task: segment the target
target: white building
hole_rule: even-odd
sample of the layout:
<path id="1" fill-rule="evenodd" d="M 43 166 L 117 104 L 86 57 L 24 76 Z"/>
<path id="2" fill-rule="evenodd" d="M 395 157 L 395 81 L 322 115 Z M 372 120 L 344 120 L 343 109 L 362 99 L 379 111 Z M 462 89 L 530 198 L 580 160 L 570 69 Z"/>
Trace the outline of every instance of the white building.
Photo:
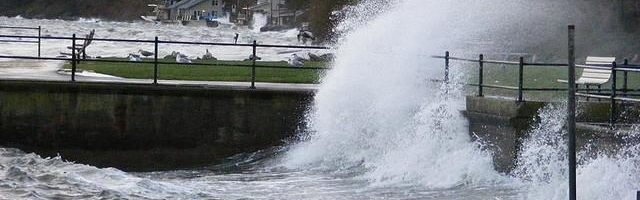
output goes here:
<path id="1" fill-rule="evenodd" d="M 267 16 L 269 25 L 276 26 L 292 26 L 295 22 L 296 16 L 296 12 L 288 9 L 286 6 L 286 0 L 258 0 L 256 5 L 249 8 L 252 13 L 261 13 Z"/>
<path id="2" fill-rule="evenodd" d="M 195 20 L 214 19 L 223 17 L 225 16 L 224 9 L 223 0 L 184 0 L 180 1 L 172 0 L 168 0 L 166 8 L 167 10 L 167 18 L 170 20 L 183 20 L 181 21 Z"/>

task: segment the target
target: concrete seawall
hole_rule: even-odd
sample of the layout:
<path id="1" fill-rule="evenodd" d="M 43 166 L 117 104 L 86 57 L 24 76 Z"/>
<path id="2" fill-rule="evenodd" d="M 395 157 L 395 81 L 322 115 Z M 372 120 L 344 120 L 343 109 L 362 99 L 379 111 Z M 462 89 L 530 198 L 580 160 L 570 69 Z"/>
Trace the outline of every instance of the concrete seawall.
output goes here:
<path id="1" fill-rule="evenodd" d="M 126 84 L 77 83 L 18 81 L 0 81 L 0 146 L 19 148 L 28 152 L 35 152 L 44 156 L 54 156 L 59 153 L 63 158 L 100 167 L 115 167 L 129 171 L 145 171 L 182 168 L 209 165 L 216 161 L 234 154 L 259 150 L 280 144 L 287 138 L 293 136 L 304 124 L 304 114 L 313 97 L 313 91 L 301 89 L 282 90 L 262 89 L 250 90 L 243 87 L 194 87 L 158 86 Z"/>
<path id="2" fill-rule="evenodd" d="M 485 97 L 467 96 L 466 101 L 466 109 L 465 114 L 469 121 L 469 129 L 472 136 L 486 143 L 486 147 L 493 152 L 495 168 L 502 172 L 509 172 L 514 167 L 521 142 L 526 139 L 531 128 L 538 119 L 538 111 L 548 104 L 560 104 L 556 102 L 538 102 L 532 101 L 520 102 L 510 99 L 495 97 Z M 610 105 L 609 101 L 582 102 L 578 104 L 580 111 L 577 117 L 578 122 L 577 127 L 577 147 L 583 151 L 588 143 L 592 148 L 609 152 L 615 152 L 620 145 L 624 144 L 623 137 L 625 132 L 624 127 L 619 130 L 612 130 L 605 126 L 594 125 L 608 122 L 610 110 Z M 617 110 L 624 114 L 620 121 L 624 123 L 636 123 L 637 117 L 631 117 L 625 118 L 624 116 L 639 116 L 639 111 L 635 105 L 627 106 L 618 105 Z"/>
<path id="3" fill-rule="evenodd" d="M 301 88 L 261 88 L 253 90 L 238 86 L 190 86 L 134 84 L 130 83 L 81 83 L 30 81 L 6 81 L 0 81 L 0 146 L 17 148 L 45 156 L 61 155 L 65 159 L 99 167 L 114 167 L 127 171 L 154 171 L 196 167 L 214 164 L 234 154 L 252 152 L 280 145 L 305 127 L 304 115 L 312 101 L 316 90 Z M 549 102 L 517 102 L 512 99 L 468 96 L 466 100 L 467 106 L 465 114 L 469 121 L 469 132 L 473 138 L 481 139 L 494 154 L 495 168 L 500 171 L 508 172 L 513 168 L 520 146 L 537 117 L 538 110 L 544 107 Z M 582 122 L 578 127 L 578 145 L 582 148 L 587 142 L 599 149 L 615 151 L 624 141 L 610 129 L 592 125 L 587 122 L 607 122 L 609 114 L 609 102 L 586 102 L 579 105 L 582 111 L 577 119 Z M 640 113 L 637 106 L 621 106 L 618 110 L 636 120 Z"/>

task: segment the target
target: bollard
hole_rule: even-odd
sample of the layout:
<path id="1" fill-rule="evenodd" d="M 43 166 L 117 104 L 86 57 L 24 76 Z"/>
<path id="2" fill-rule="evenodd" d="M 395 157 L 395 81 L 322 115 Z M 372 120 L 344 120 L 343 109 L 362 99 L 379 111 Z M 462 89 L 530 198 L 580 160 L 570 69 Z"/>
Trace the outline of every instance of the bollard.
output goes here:
<path id="1" fill-rule="evenodd" d="M 518 88 L 518 102 L 523 102 L 523 75 L 524 63 L 524 59 L 525 58 L 521 57 L 519 59 L 519 65 Z"/>
<path id="2" fill-rule="evenodd" d="M 155 46 L 154 65 L 154 80 L 153 84 L 156 85 L 158 84 L 158 45 L 159 41 L 157 35 L 155 38 L 155 43 L 154 41 Z"/>
<path id="3" fill-rule="evenodd" d="M 575 134 L 576 124 L 575 116 L 576 112 L 576 105 L 575 96 L 576 92 L 575 77 L 575 40 L 575 26 L 571 24 L 568 28 L 568 98 L 567 119 L 568 143 L 569 177 L 569 200 L 576 200 L 576 192 L 577 194 L 576 185 L 576 138 Z"/>
<path id="4" fill-rule="evenodd" d="M 256 62 L 257 58 L 256 51 L 257 42 L 255 39 L 253 42 L 253 52 L 252 54 L 253 56 L 251 60 L 252 60 L 252 71 L 251 84 L 250 88 L 253 89 L 255 89 L 256 73 Z"/>
<path id="5" fill-rule="evenodd" d="M 480 54 L 479 57 L 479 73 L 478 90 L 478 96 L 481 97 L 483 96 L 483 54 Z"/>
<path id="6" fill-rule="evenodd" d="M 610 124 L 610 128 L 613 129 L 614 124 L 615 126 L 616 116 L 616 109 L 615 105 L 616 101 L 615 99 L 616 95 L 617 74 L 616 67 L 617 67 L 616 62 L 613 62 L 612 65 L 611 74 L 612 78 L 611 91 L 611 99 L 610 112 L 610 118 L 609 120 Z"/>
<path id="7" fill-rule="evenodd" d="M 449 51 L 446 51 L 445 54 L 445 72 L 444 77 L 445 75 L 444 79 L 445 83 L 448 83 L 449 81 L 449 59 L 450 55 Z"/>
<path id="8" fill-rule="evenodd" d="M 41 58 L 41 26 L 39 26 L 38 29 L 38 58 Z"/>
<path id="9" fill-rule="evenodd" d="M 71 48 L 72 54 L 72 70 L 71 81 L 74 82 L 75 82 L 75 76 L 77 64 L 76 61 L 77 57 L 76 52 L 76 34 L 73 34 L 72 39 L 72 44 Z"/>

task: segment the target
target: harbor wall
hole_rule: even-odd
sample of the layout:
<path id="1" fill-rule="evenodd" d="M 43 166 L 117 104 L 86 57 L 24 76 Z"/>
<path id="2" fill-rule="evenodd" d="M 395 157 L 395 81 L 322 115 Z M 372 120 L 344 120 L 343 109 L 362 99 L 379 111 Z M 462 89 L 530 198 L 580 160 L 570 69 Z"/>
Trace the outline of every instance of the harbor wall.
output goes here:
<path id="1" fill-rule="evenodd" d="M 185 168 L 210 165 L 222 159 L 235 154 L 260 150 L 281 144 L 304 127 L 304 114 L 313 97 L 313 90 L 287 90 L 251 89 L 239 87 L 208 87 L 160 86 L 125 84 L 75 83 L 0 81 L 0 146 L 17 148 L 45 156 L 61 155 L 65 159 L 100 167 L 114 167 L 128 171 L 150 171 Z"/>
<path id="2" fill-rule="evenodd" d="M 482 142 L 487 149 L 493 152 L 494 165 L 497 170 L 506 173 L 510 172 L 515 166 L 519 149 L 522 142 L 527 139 L 532 128 L 539 120 L 538 111 L 549 104 L 562 104 L 558 102 L 540 102 L 532 101 L 518 102 L 512 99 L 497 97 L 487 97 L 467 96 L 465 114 L 469 122 L 469 131 L 473 138 Z M 582 101 L 578 103 L 579 112 L 577 116 L 578 122 L 576 132 L 578 150 L 585 150 L 588 144 L 593 149 L 603 152 L 613 153 L 625 142 L 623 138 L 628 127 L 620 126 L 616 129 L 611 129 L 608 125 L 611 105 L 609 101 L 592 101 Z M 618 119 L 620 123 L 636 123 L 637 117 L 624 117 L 628 116 L 638 116 L 640 112 L 635 105 L 623 105 L 617 104 L 617 109 L 622 116 Z"/>
<path id="3" fill-rule="evenodd" d="M 305 126 L 305 113 L 312 102 L 315 91 L 311 89 L 273 89 L 266 88 L 250 89 L 243 87 L 221 86 L 190 86 L 102 83 L 83 83 L 24 81 L 0 81 L 0 147 L 18 148 L 27 152 L 33 152 L 45 157 L 60 155 L 63 159 L 100 167 L 114 167 L 127 171 L 147 171 L 168 170 L 206 166 L 218 163 L 233 155 L 267 149 L 281 145 L 303 130 Z M 498 171 L 509 172 L 514 166 L 520 145 L 537 119 L 538 110 L 544 107 L 549 102 L 517 102 L 513 99 L 467 96 L 465 114 L 469 122 L 469 132 L 472 138 L 482 141 L 493 154 L 495 167 Z M 581 149 L 588 143 L 597 148 L 614 151 L 624 142 L 616 132 L 605 127 L 591 124 L 607 122 L 610 104 L 606 102 L 584 102 L 579 104 L 582 111 L 578 117 L 578 145 Z M 619 110 L 629 116 L 640 115 L 636 106 L 620 106 Z"/>

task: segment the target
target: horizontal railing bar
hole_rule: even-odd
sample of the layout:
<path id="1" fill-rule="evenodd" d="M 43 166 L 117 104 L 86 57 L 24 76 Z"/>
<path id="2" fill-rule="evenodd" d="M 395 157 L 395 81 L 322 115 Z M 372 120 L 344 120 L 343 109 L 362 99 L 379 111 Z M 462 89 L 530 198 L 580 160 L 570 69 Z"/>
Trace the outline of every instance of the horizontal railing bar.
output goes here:
<path id="1" fill-rule="evenodd" d="M 592 98 L 607 99 L 611 99 L 611 96 L 599 95 L 590 94 L 580 93 L 576 93 L 577 96 L 588 97 Z"/>
<path id="2" fill-rule="evenodd" d="M 588 97 L 592 98 L 605 99 L 611 99 L 611 96 L 599 95 L 590 94 L 580 93 L 576 93 L 577 96 Z M 614 97 L 615 100 L 627 101 L 636 102 L 640 102 L 640 99 L 631 98 L 623 97 Z"/>
<path id="3" fill-rule="evenodd" d="M 613 98 L 616 100 L 627 101 L 636 102 L 640 102 L 640 99 L 631 98 L 623 97 L 617 97 Z"/>
<path id="4" fill-rule="evenodd" d="M 640 68 L 628 68 L 624 67 L 626 68 L 617 68 L 614 70 L 619 71 L 635 72 L 640 72 Z"/>
<path id="5" fill-rule="evenodd" d="M 591 69 L 596 69 L 607 70 L 611 70 L 611 64 L 609 67 L 593 65 L 585 65 L 575 64 L 576 68 Z"/>
<path id="6" fill-rule="evenodd" d="M 510 86 L 495 85 L 487 84 L 482 84 L 482 87 L 491 88 L 505 89 L 510 90 L 518 90 L 518 87 Z M 480 86 L 477 84 L 468 84 L 466 85 L 473 86 Z"/>
<path id="7" fill-rule="evenodd" d="M 224 43 L 198 42 L 176 41 L 167 41 L 159 40 L 158 43 L 167 44 L 179 44 L 200 45 L 227 46 L 252 47 L 254 44 L 246 44 Z M 329 47 L 317 46 L 310 46 L 276 45 L 271 45 L 259 44 L 255 46 L 258 47 L 281 48 L 311 49 L 330 49 Z M 65 40 L 72 40 L 73 38 L 69 37 L 62 37 L 44 36 L 40 37 L 36 36 L 24 36 L 4 35 L 0 35 L 0 38 L 19 38 L 38 39 Z M 94 41 L 119 42 L 124 42 L 147 43 L 155 43 L 155 40 L 142 40 L 120 39 L 96 38 L 90 39 Z M 75 38 L 78 41 L 83 41 L 88 39 L 79 37 L 80 38 Z"/>
<path id="8" fill-rule="evenodd" d="M 523 88 L 524 91 L 565 91 L 568 89 L 566 88 Z"/>
<path id="9" fill-rule="evenodd" d="M 70 37 L 65 37 L 47 36 L 43 36 L 39 37 L 37 36 L 19 35 L 0 35 L 0 38 L 25 38 L 36 39 L 40 38 L 42 39 L 61 40 L 71 40 L 74 38 Z M 79 38 L 79 37 L 75 39 L 78 40 L 83 40 L 86 38 Z"/>
<path id="10" fill-rule="evenodd" d="M 247 64 L 248 65 L 238 64 L 211 63 L 187 63 L 165 62 L 157 62 L 158 64 L 173 65 L 183 65 L 206 66 L 218 66 L 241 67 L 245 67 L 249 68 L 253 65 Z M 147 64 L 153 64 L 156 62 L 150 61 L 139 61 L 135 62 L 126 60 L 112 60 L 90 59 L 76 59 L 76 61 L 89 62 L 99 62 L 122 63 Z M 48 60 L 69 61 L 73 61 L 73 59 L 69 58 L 40 57 L 18 56 L 1 56 L 0 54 L 0 58 L 26 59 L 41 60 Z M 314 67 L 296 67 L 278 66 L 260 65 L 256 65 L 256 67 L 261 68 L 287 69 L 293 69 L 316 70 L 328 70 L 332 68 Z"/>
<path id="11" fill-rule="evenodd" d="M 280 45 L 263 45 L 259 44 L 255 46 L 259 47 L 276 48 L 295 48 L 312 49 L 331 49 L 330 47 L 318 46 L 298 46 Z"/>
<path id="12" fill-rule="evenodd" d="M 36 27 L 28 27 L 12 26 L 0 26 L 0 29 L 24 29 L 37 30 L 40 28 Z"/>
<path id="13" fill-rule="evenodd" d="M 38 41 L 28 41 L 12 40 L 0 40 L 0 42 L 11 43 L 36 43 L 37 45 Z"/>
<path id="14" fill-rule="evenodd" d="M 568 64 L 560 63 L 525 63 L 527 62 L 523 63 L 523 65 L 528 66 L 555 66 L 564 67 L 568 66 Z"/>
<path id="15" fill-rule="evenodd" d="M 483 60 L 483 63 L 498 64 L 515 65 L 519 65 L 519 62 L 506 61 L 490 60 Z"/>
<path id="16" fill-rule="evenodd" d="M 36 60 L 50 60 L 65 61 L 69 61 L 73 60 L 71 58 L 53 57 L 39 57 L 21 56 L 6 56 L 0 55 L 0 58 L 18 59 Z"/>
<path id="17" fill-rule="evenodd" d="M 482 63 L 500 64 L 515 65 L 519 65 L 519 62 L 511 61 L 490 60 L 483 60 Z M 567 66 L 567 64 L 555 63 L 523 63 L 523 65 L 528 66 Z M 470 59 L 454 57 L 449 57 L 450 60 L 455 60 L 462 61 L 479 63 L 480 61 L 476 59 Z M 432 56 L 430 57 L 435 58 L 445 59 L 448 57 L 442 56 Z"/>

